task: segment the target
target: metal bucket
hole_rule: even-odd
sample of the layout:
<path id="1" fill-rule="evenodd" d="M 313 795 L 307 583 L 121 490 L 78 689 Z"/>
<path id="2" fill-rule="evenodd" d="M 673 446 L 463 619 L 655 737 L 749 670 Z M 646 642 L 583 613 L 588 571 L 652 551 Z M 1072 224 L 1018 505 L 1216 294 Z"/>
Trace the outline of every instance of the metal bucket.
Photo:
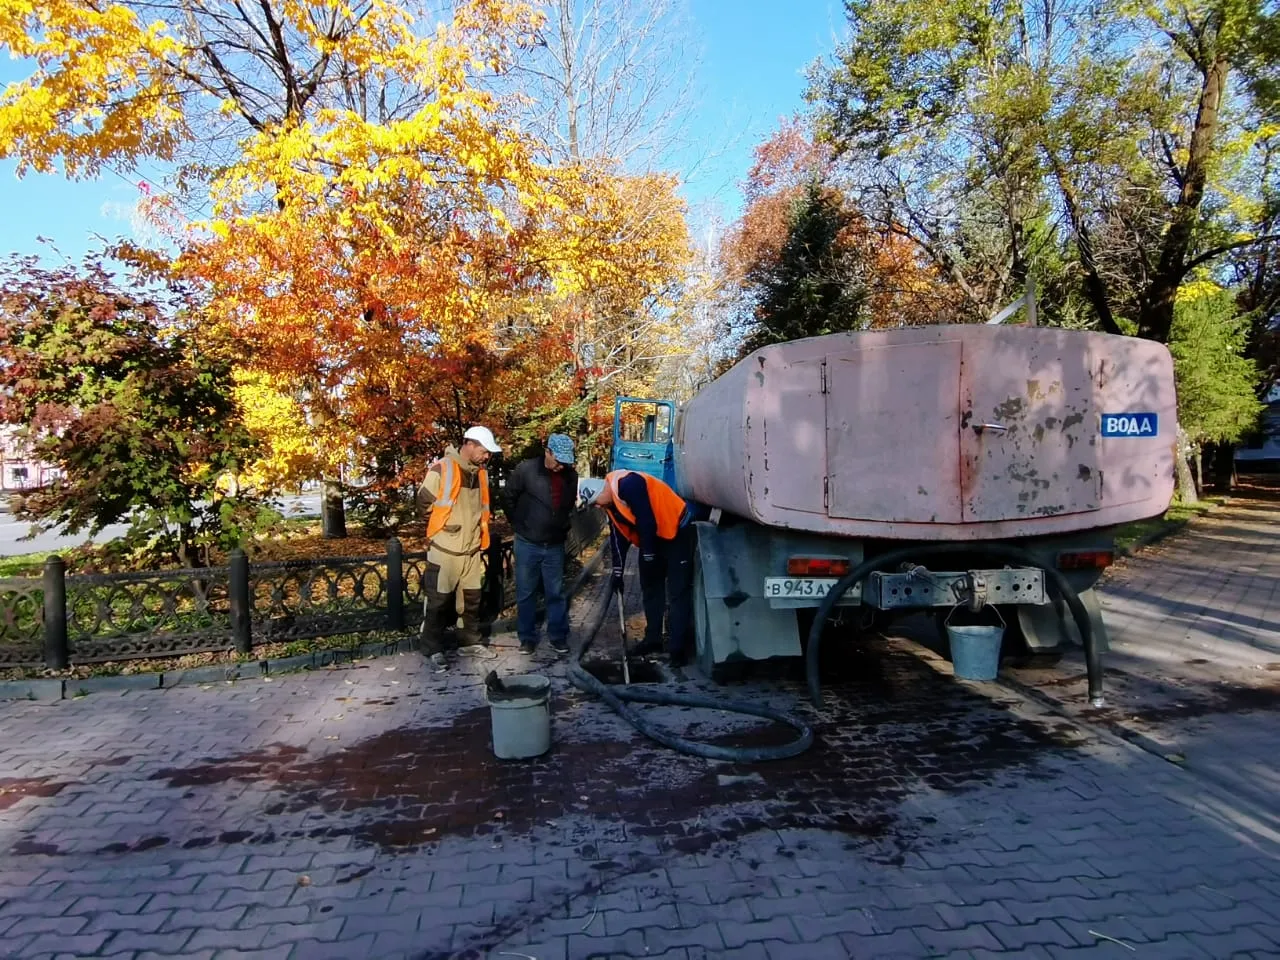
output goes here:
<path id="1" fill-rule="evenodd" d="M 1000 654 L 1005 626 L 1002 616 L 1000 625 L 951 625 L 949 614 L 945 625 L 948 637 L 955 677 L 962 679 L 984 681 L 995 680 L 998 674 Z M 998 617 L 1000 612 L 993 607 Z"/>
<path id="2" fill-rule="evenodd" d="M 537 675 L 522 675 L 503 679 L 504 692 L 496 693 L 486 690 L 486 700 L 490 706 L 493 749 L 495 756 L 501 759 L 521 759 L 539 756 L 549 751 L 551 740 L 549 702 L 550 690 L 550 679 Z"/>

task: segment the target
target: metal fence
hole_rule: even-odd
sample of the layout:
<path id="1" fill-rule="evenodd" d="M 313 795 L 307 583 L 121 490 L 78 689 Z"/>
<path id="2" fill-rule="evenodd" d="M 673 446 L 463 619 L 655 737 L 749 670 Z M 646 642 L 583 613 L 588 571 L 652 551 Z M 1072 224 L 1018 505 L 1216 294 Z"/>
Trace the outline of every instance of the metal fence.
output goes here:
<path id="1" fill-rule="evenodd" d="M 254 563 L 240 550 L 233 551 L 225 567 L 110 574 L 67 574 L 61 557 L 48 558 L 41 578 L 0 578 L 0 668 L 43 664 L 51 669 L 115 660 L 162 657 L 233 649 L 246 654 L 259 644 L 379 630 L 404 630 L 421 622 L 427 552 L 405 552 L 398 538 L 390 539 L 384 555 Z M 490 623 L 515 604 L 513 542 L 496 540 L 486 554 L 481 619 Z M 604 526 L 600 511 L 586 509 L 575 514 L 566 553 L 575 558 L 597 538 Z"/>

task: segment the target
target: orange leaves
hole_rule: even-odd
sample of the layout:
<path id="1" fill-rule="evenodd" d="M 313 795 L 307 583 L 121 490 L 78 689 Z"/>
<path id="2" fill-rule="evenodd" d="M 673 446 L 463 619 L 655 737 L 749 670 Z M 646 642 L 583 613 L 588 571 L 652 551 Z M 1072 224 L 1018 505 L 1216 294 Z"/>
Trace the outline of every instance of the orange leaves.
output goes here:
<path id="1" fill-rule="evenodd" d="M 755 149 L 755 160 L 743 189 L 747 202 L 744 212 L 726 238 L 721 252 L 731 282 L 747 287 L 780 261 L 797 206 L 811 183 L 816 183 L 821 194 L 849 214 L 848 224 L 838 233 L 838 244 L 859 264 L 860 281 L 865 288 L 865 322 L 872 327 L 938 322 L 948 316 L 947 306 L 954 302 L 954 289 L 921 256 L 917 246 L 894 230 L 879 227 L 862 214 L 840 188 L 831 151 L 814 141 L 800 120 L 785 121 L 776 133 Z"/>

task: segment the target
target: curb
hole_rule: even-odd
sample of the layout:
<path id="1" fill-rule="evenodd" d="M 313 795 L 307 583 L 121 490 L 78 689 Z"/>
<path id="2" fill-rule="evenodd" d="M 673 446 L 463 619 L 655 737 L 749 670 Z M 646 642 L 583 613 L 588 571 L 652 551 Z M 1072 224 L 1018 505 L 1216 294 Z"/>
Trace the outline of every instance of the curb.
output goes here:
<path id="1" fill-rule="evenodd" d="M 1171 765 L 1186 770 L 1185 766 L 1169 759 L 1170 755 L 1178 751 L 1162 744 L 1147 736 L 1118 724 L 1111 724 L 1073 715 L 1059 701 L 1040 690 L 1008 677 L 999 676 L 995 683 L 1027 699 L 1035 702 L 1064 719 L 1125 742 Z"/>
<path id="2" fill-rule="evenodd" d="M 170 689 L 181 686 L 189 687 L 280 675 L 337 666 L 359 660 L 410 652 L 416 649 L 416 635 L 407 635 L 396 640 L 363 642 L 352 647 L 327 649 L 293 656 L 152 673 L 65 679 L 37 679 L 0 682 L 0 700 L 27 700 L 50 702 L 67 699 L 79 699 L 91 693 L 124 693 L 136 690 Z M 566 600 L 570 602 L 599 566 L 608 546 L 607 541 L 584 566 L 566 592 Z M 490 625 L 490 635 L 515 629 L 515 621 L 496 621 Z"/>
<path id="3" fill-rule="evenodd" d="M 1177 525 L 1153 532 L 1139 539 L 1129 546 L 1117 549 L 1117 555 L 1126 558 L 1133 558 L 1137 552 L 1171 537 L 1184 532 L 1196 522 L 1204 517 L 1213 515 L 1232 502 L 1234 498 L 1226 497 L 1221 504 L 1212 505 L 1196 516 L 1191 517 Z"/>

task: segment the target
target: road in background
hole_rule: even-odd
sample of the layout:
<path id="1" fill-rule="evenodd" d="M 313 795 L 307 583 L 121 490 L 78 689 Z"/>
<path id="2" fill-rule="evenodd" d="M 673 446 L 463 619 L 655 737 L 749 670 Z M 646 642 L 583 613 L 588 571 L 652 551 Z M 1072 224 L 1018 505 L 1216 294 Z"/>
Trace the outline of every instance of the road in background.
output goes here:
<path id="1" fill-rule="evenodd" d="M 0 511 L 0 556 L 9 556 L 73 548 L 89 542 L 104 543 L 127 532 L 128 524 L 110 525 L 93 538 L 84 535 L 66 536 L 54 532 L 44 533 L 32 539 L 23 540 L 30 530 L 30 524 L 15 519 L 7 510 Z M 320 515 L 320 493 L 309 493 L 299 496 L 288 496 L 280 499 L 279 505 L 287 517 Z"/>

